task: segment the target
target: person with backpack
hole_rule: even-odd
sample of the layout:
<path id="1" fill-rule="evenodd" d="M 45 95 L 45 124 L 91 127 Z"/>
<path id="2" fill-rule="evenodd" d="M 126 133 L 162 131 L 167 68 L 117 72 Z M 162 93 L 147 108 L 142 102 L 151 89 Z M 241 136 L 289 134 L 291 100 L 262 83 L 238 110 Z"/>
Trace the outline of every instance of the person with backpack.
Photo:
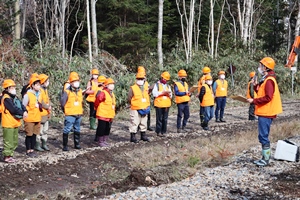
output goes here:
<path id="1" fill-rule="evenodd" d="M 87 87 L 85 93 L 86 97 L 86 101 L 88 102 L 90 109 L 89 118 L 90 124 L 90 128 L 91 130 L 95 130 L 97 129 L 96 122 L 96 112 L 94 108 L 94 104 L 97 91 L 98 87 L 98 79 L 99 73 L 98 69 L 93 69 L 91 72 L 91 78 L 87 84 Z"/>
<path id="2" fill-rule="evenodd" d="M 214 106 L 214 94 L 212 90 L 212 86 L 211 86 L 213 81 L 212 76 L 208 75 L 206 75 L 205 77 L 205 81 L 204 85 L 203 83 L 199 94 L 200 106 L 202 107 L 203 111 L 203 121 L 201 124 L 203 130 L 209 130 L 208 125 L 209 121 L 213 118 Z"/>
<path id="3" fill-rule="evenodd" d="M 30 88 L 30 85 L 28 81 L 28 84 L 27 84 L 22 87 L 21 94 L 22 99 L 24 96 Z M 35 73 L 31 74 L 29 81 L 32 77 L 34 77 L 38 76 L 38 73 Z"/>
<path id="4" fill-rule="evenodd" d="M 170 76 L 169 72 L 166 71 L 161 74 L 161 78 L 154 86 L 152 93 L 155 99 L 154 100 L 154 105 L 156 112 L 156 126 L 155 131 L 159 137 L 165 137 L 167 132 L 167 125 L 169 109 L 171 107 L 172 101 L 171 103 L 172 97 L 172 92 L 171 87 L 166 83 L 170 80 Z"/>
<path id="5" fill-rule="evenodd" d="M 63 138 L 63 151 L 69 151 L 68 146 L 68 136 L 72 128 L 74 128 L 74 148 L 77 149 L 81 149 L 80 142 L 80 128 L 82 119 L 83 111 L 83 93 L 81 89 L 80 88 L 80 79 L 77 73 L 72 73 L 69 77 L 70 86 L 66 88 L 62 94 L 60 101 L 61 106 L 63 110 L 65 117 L 64 121 Z"/>
<path id="6" fill-rule="evenodd" d="M 30 157 L 35 157 L 39 156 L 34 152 L 34 150 L 36 143 L 36 136 L 40 134 L 41 121 L 42 119 L 41 115 L 42 109 L 42 105 L 40 99 L 40 90 L 41 86 L 40 84 L 40 80 L 38 76 L 35 76 L 30 79 L 29 84 L 30 88 L 24 96 L 23 100 L 23 104 L 28 112 L 28 117 L 24 119 L 24 126 L 26 134 L 25 142 L 26 150 L 26 155 Z"/>
<path id="7" fill-rule="evenodd" d="M 225 81 L 225 71 L 222 70 L 218 72 L 219 79 L 215 81 L 213 85 L 213 89 L 215 97 L 216 106 L 215 113 L 216 122 L 226 122 L 223 117 L 224 117 L 224 112 L 226 104 L 227 93 L 228 87 L 228 83 L 226 79 Z"/>
<path id="8" fill-rule="evenodd" d="M 27 111 L 25 107 L 20 100 L 16 97 L 16 86 L 15 82 L 11 79 L 5 79 L 1 87 L 5 89 L 2 93 L 1 103 L 2 111 L 2 120 L 1 122 L 3 130 L 3 140 L 4 148 L 2 152 L 4 158 L 4 162 L 9 163 L 13 163 L 17 161 L 14 157 L 14 152 L 18 145 L 18 132 L 21 125 L 21 119 L 23 118 L 25 119 L 28 115 Z"/>
<path id="9" fill-rule="evenodd" d="M 39 77 L 41 85 L 40 94 L 41 103 L 43 108 L 42 109 L 41 115 L 42 117 L 41 124 L 40 133 L 37 137 L 35 148 L 35 150 L 40 151 L 42 151 L 41 152 L 45 150 L 48 151 L 50 150 L 47 145 L 48 133 L 47 134 L 49 127 L 49 121 L 51 108 L 50 99 L 48 94 L 49 78 L 46 74 L 40 74 Z"/>
<path id="10" fill-rule="evenodd" d="M 98 144 L 101 147 L 105 147 L 109 146 L 108 140 L 111 128 L 112 122 L 115 116 L 116 99 L 114 94 L 113 92 L 115 85 L 115 81 L 111 78 L 107 78 L 105 81 L 103 90 L 96 96 L 95 104 L 96 116 L 98 120 L 98 125 L 96 133 L 99 139 Z"/>

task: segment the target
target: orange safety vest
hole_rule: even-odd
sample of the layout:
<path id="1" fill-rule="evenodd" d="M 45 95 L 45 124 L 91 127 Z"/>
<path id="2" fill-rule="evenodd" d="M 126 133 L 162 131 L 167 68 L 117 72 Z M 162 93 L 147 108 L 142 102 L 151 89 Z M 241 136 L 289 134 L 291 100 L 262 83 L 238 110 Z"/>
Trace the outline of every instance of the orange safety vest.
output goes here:
<path id="1" fill-rule="evenodd" d="M 248 84 L 246 97 L 248 98 L 246 99 L 252 98 L 250 95 L 250 87 L 251 81 L 249 81 Z M 254 98 L 258 97 L 257 96 L 257 94 L 254 90 Z"/>
<path id="2" fill-rule="evenodd" d="M 189 102 L 190 100 L 190 96 L 188 94 L 184 95 L 185 96 L 176 96 L 176 93 L 175 95 L 175 101 L 178 105 L 180 103 Z M 185 81 L 184 83 L 184 87 L 181 82 L 177 81 L 175 83 L 177 87 L 179 92 L 186 92 L 186 94 L 188 91 L 188 85 Z"/>
<path id="3" fill-rule="evenodd" d="M 66 116 L 77 115 L 82 115 L 83 113 L 83 107 L 82 103 L 83 101 L 82 90 L 80 89 L 76 92 L 72 91 L 69 89 L 68 88 L 65 92 L 67 93 L 68 97 L 68 99 L 64 107 L 65 114 Z"/>
<path id="4" fill-rule="evenodd" d="M 137 84 L 135 84 L 131 86 L 131 88 L 133 92 L 133 96 L 131 100 L 131 109 L 134 110 L 146 109 L 149 105 L 150 107 L 150 98 L 148 92 L 148 87 L 145 86 L 146 84 L 144 85 L 143 92 L 141 89 Z"/>
<path id="5" fill-rule="evenodd" d="M 26 122 L 41 122 L 42 117 L 41 116 L 41 110 L 40 112 L 38 103 L 40 102 L 41 97 L 40 93 L 38 99 L 37 98 L 36 94 L 32 93 L 30 89 L 26 94 L 28 95 L 28 97 L 29 101 L 27 106 L 26 107 L 26 108 L 28 112 L 28 117 L 23 119 Z"/>
<path id="6" fill-rule="evenodd" d="M 167 108 L 171 106 L 171 98 L 167 96 L 159 96 L 155 98 L 154 102 L 154 106 L 160 108 Z M 167 91 L 171 91 L 169 86 L 167 85 L 166 84 L 167 89 L 165 91 L 162 84 L 161 83 L 157 83 L 158 89 L 157 87 L 158 91 L 158 92 Z"/>
<path id="7" fill-rule="evenodd" d="M 257 98 L 260 98 L 265 96 L 265 87 L 267 80 L 272 80 L 274 83 L 275 88 L 274 92 L 273 97 L 270 102 L 266 103 L 268 104 L 260 105 L 255 105 L 255 115 L 262 116 L 273 116 L 278 114 L 282 112 L 282 106 L 280 94 L 277 83 L 274 77 L 267 77 L 263 83 L 260 86 L 257 93 Z"/>
<path id="8" fill-rule="evenodd" d="M 94 82 L 95 81 L 90 81 L 91 83 L 91 90 L 95 91 L 93 92 L 95 93 L 90 94 L 87 96 L 86 101 L 91 102 L 95 102 L 96 96 L 98 89 L 98 83 Z"/>
<path id="9" fill-rule="evenodd" d="M 227 96 L 227 92 L 228 84 L 226 80 L 223 80 L 223 81 L 219 79 L 217 81 L 216 79 L 217 89 L 216 87 L 216 92 L 215 96 L 218 97 L 225 97 Z"/>
<path id="10" fill-rule="evenodd" d="M 17 119 L 12 115 L 11 114 L 5 107 L 4 104 L 4 100 L 7 98 L 12 98 L 8 95 L 6 94 L 2 97 L 1 104 L 3 109 L 2 114 L 2 119 L 1 123 L 3 128 L 16 128 L 21 126 L 21 120 L 19 119 Z"/>
<path id="11" fill-rule="evenodd" d="M 49 94 L 48 96 L 48 92 L 47 88 L 46 90 L 42 88 L 40 90 L 40 98 L 43 103 L 44 101 L 44 103 L 49 105 L 50 103 Z M 49 111 L 43 108 L 43 111 L 41 112 L 41 116 L 47 116 L 49 113 Z"/>
<path id="12" fill-rule="evenodd" d="M 203 107 L 213 106 L 214 104 L 214 97 L 212 89 L 212 87 L 206 84 L 202 84 L 204 85 L 201 87 L 205 87 L 205 93 L 203 97 L 202 101 L 200 105 Z"/>
<path id="13" fill-rule="evenodd" d="M 115 109 L 116 101 L 114 93 L 112 91 L 111 95 L 105 90 L 101 91 L 104 92 L 105 96 L 105 101 L 100 103 L 97 109 L 96 114 L 99 117 L 106 118 L 110 118 L 110 119 L 114 118 L 115 114 Z"/>
<path id="14" fill-rule="evenodd" d="M 199 95 L 201 88 L 203 84 L 204 82 L 205 84 L 205 76 L 207 75 L 203 75 L 198 82 L 198 90 L 197 88 L 198 92 Z"/>
<path id="15" fill-rule="evenodd" d="M 2 113 L 2 109 L 3 107 L 1 102 L 0 107 L 0 113 Z M 2 93 L 0 93 L 0 98 L 4 98 L 2 96 Z"/>

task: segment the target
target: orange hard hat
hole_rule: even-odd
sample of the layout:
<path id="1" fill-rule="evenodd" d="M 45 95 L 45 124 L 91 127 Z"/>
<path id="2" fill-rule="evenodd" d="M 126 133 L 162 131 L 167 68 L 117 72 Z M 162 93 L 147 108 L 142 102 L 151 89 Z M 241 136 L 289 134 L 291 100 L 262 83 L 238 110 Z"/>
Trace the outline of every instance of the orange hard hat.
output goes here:
<path id="1" fill-rule="evenodd" d="M 178 71 L 178 76 L 181 77 L 187 77 L 187 74 L 185 70 L 182 69 Z"/>
<path id="2" fill-rule="evenodd" d="M 32 84 L 38 81 L 40 82 L 40 80 L 38 76 L 35 76 L 31 77 L 29 81 L 29 85 L 32 86 Z"/>
<path id="3" fill-rule="evenodd" d="M 71 73 L 69 77 L 69 81 L 70 83 L 74 81 L 79 81 L 80 80 L 79 75 L 75 72 L 73 73 Z"/>
<path id="4" fill-rule="evenodd" d="M 211 69 L 209 67 L 205 66 L 202 71 L 202 72 L 206 74 L 206 73 L 210 73 L 211 71 Z"/>
<path id="5" fill-rule="evenodd" d="M 136 74 L 136 78 L 145 78 L 145 74 L 141 72 L 139 72 Z"/>
<path id="6" fill-rule="evenodd" d="M 5 89 L 12 86 L 16 86 L 15 82 L 11 79 L 5 79 L 2 85 L 3 88 Z"/>
<path id="7" fill-rule="evenodd" d="M 274 70 L 275 65 L 275 61 L 270 57 L 266 57 L 264 58 L 259 62 L 269 69 Z"/>
<path id="8" fill-rule="evenodd" d="M 254 71 L 249 73 L 250 78 L 253 78 L 256 74 Z"/>
<path id="9" fill-rule="evenodd" d="M 205 80 L 212 80 L 212 76 L 210 75 L 206 75 L 205 78 Z"/>
<path id="10" fill-rule="evenodd" d="M 114 84 L 115 83 L 113 79 L 111 78 L 107 78 L 104 83 L 105 86 L 109 84 Z"/>
<path id="11" fill-rule="evenodd" d="M 47 80 L 49 77 L 45 74 L 41 74 L 38 76 L 40 80 L 41 85 L 42 84 L 44 84 Z"/>
<path id="12" fill-rule="evenodd" d="M 102 75 L 98 77 L 98 83 L 104 83 L 106 79 L 106 77 Z"/>
<path id="13" fill-rule="evenodd" d="M 221 70 L 222 71 L 219 71 L 218 75 L 224 74 L 225 76 L 225 71 Z"/>
<path id="14" fill-rule="evenodd" d="M 99 75 L 99 73 L 98 69 L 92 69 L 91 74 L 94 75 Z"/>
<path id="15" fill-rule="evenodd" d="M 138 70 L 136 71 L 141 72 L 142 72 L 146 73 L 146 71 L 144 67 L 145 66 L 138 66 Z"/>
<path id="16" fill-rule="evenodd" d="M 169 72 L 166 71 L 162 73 L 161 76 L 162 78 L 168 81 L 169 79 L 170 81 L 170 76 Z"/>

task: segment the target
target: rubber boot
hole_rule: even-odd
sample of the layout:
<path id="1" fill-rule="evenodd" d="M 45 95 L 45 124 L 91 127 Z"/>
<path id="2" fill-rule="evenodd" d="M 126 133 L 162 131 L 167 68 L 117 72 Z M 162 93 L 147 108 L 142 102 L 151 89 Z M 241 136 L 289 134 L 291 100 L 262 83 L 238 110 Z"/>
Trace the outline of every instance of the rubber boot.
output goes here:
<path id="1" fill-rule="evenodd" d="M 203 126 L 203 130 L 209 130 L 208 126 L 208 122 L 204 122 L 201 124 L 203 124 L 202 128 Z"/>
<path id="2" fill-rule="evenodd" d="M 42 148 L 41 149 L 41 145 L 40 141 L 36 141 L 35 148 L 35 150 L 42 152 L 45 150 Z"/>
<path id="3" fill-rule="evenodd" d="M 104 135 L 104 141 L 103 141 L 106 146 L 110 146 L 108 142 L 109 136 L 108 135 Z"/>
<path id="4" fill-rule="evenodd" d="M 142 141 L 146 141 L 149 142 L 149 139 L 147 137 L 145 132 L 141 132 L 141 139 Z"/>
<path id="5" fill-rule="evenodd" d="M 271 152 L 270 148 L 266 148 L 262 150 L 262 152 L 263 158 L 256 163 L 257 166 L 267 166 L 269 163 L 270 158 L 271 154 Z"/>
<path id="6" fill-rule="evenodd" d="M 68 134 L 63 134 L 63 149 L 61 150 L 65 151 L 69 151 L 67 144 L 68 146 Z"/>
<path id="7" fill-rule="evenodd" d="M 96 133 L 94 141 L 97 142 L 99 141 L 99 137 Z"/>
<path id="8" fill-rule="evenodd" d="M 135 134 L 136 136 L 136 133 L 130 133 L 131 135 L 130 142 L 137 143 L 138 143 L 138 139 L 137 141 Z"/>
<path id="9" fill-rule="evenodd" d="M 96 130 L 97 129 L 96 124 L 96 118 L 90 117 L 90 129 L 92 130 Z"/>
<path id="10" fill-rule="evenodd" d="M 99 145 L 101 147 L 106 147 L 107 146 L 104 142 L 104 136 L 99 136 L 98 146 Z"/>
<path id="11" fill-rule="evenodd" d="M 46 142 L 47 141 L 43 139 L 41 140 L 42 142 L 42 148 L 47 151 L 51 151 L 50 150 L 47 145 Z"/>
<path id="12" fill-rule="evenodd" d="M 74 148 L 77 149 L 81 149 L 80 142 L 80 133 L 78 132 L 74 132 Z"/>

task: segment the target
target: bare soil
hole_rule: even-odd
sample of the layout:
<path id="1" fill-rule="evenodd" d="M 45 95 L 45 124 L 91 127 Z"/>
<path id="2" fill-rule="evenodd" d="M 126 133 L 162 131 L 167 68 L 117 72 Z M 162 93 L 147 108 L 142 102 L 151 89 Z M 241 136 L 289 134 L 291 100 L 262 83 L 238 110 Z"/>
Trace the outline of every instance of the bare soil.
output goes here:
<path id="1" fill-rule="evenodd" d="M 180 138 L 186 141 L 219 134 L 225 137 L 234 137 L 234 135 L 245 131 L 253 130 L 257 131 L 257 124 L 247 120 L 247 106 L 245 106 L 227 108 L 225 114 L 227 122 L 222 124 L 212 121 L 210 124 L 211 131 L 201 131 L 198 112 L 193 112 L 188 124 L 188 130 L 190 133 L 199 132 L 199 135 L 188 135 L 184 137 L 174 137 L 158 138 L 154 132 L 148 132 L 151 142 L 141 142 L 138 144 L 129 143 L 128 121 L 122 120 L 118 120 L 113 123 L 113 129 L 110 138 L 110 142 L 114 144 L 122 143 L 122 145 L 116 145 L 111 148 L 102 149 L 97 147 L 93 141 L 95 132 L 88 129 L 87 123 L 82 125 L 83 128 L 81 142 L 82 150 L 77 150 L 73 149 L 73 139 L 69 136 L 69 142 L 70 150 L 76 156 L 65 158 L 61 148 L 62 142 L 61 134 L 63 125 L 59 124 L 52 124 L 49 141 L 50 152 L 39 152 L 39 158 L 34 159 L 30 159 L 25 156 L 24 138 L 24 134 L 20 133 L 19 147 L 16 152 L 16 156 L 19 160 L 17 164 L 11 165 L 0 162 L 0 199 L 21 199 L 33 197 L 37 199 L 87 199 L 103 197 L 110 194 L 134 189 L 140 186 L 152 186 L 153 184 L 145 179 L 148 175 L 157 185 L 174 182 L 192 175 L 183 169 L 179 171 L 179 175 L 173 173 L 174 166 L 178 167 L 176 161 L 163 166 L 152 168 L 135 168 L 131 166 L 125 156 L 121 156 L 127 152 L 136 151 L 150 145 L 164 145 L 166 140 L 170 142 L 176 141 Z M 293 196 L 298 197 L 300 193 L 300 181 L 299 183 L 300 172 L 300 168 L 294 168 L 281 174 L 277 175 L 277 180 L 272 183 L 272 187 L 279 191 Z M 284 114 L 279 116 L 273 123 L 285 125 L 285 122 L 292 121 L 299 118 L 300 101 L 284 102 Z M 168 131 L 175 134 L 176 113 L 170 113 Z M 266 193 L 257 195 L 255 199 L 273 199 L 273 194 Z M 224 163 L 221 161 L 213 160 L 205 165 L 207 167 L 214 167 Z M 50 163 L 40 159 L 45 158 L 49 160 L 53 157 L 58 157 L 58 161 Z M 230 192 L 239 194 L 238 190 Z M 152 127 L 154 127 L 154 119 L 152 119 Z M 84 149 L 86 152 L 82 153 Z M 27 166 L 31 163 L 30 167 Z"/>

